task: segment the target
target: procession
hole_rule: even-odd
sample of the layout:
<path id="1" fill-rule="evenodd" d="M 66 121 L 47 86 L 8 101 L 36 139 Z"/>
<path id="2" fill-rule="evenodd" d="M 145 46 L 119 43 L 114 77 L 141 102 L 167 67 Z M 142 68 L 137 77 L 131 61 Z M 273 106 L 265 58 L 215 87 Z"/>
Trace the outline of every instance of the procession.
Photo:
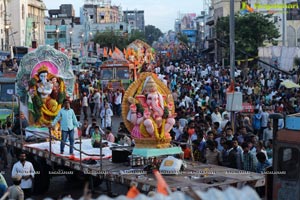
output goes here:
<path id="1" fill-rule="evenodd" d="M 284 44 L 290 44 L 290 38 L 280 34 L 275 23 L 270 25 L 258 11 L 264 7 L 254 8 L 249 2 L 237 11 L 236 26 L 254 16 L 259 22 L 268 24 L 268 33 L 260 33 L 258 28 L 256 35 L 271 34 L 266 38 L 249 45 L 242 30 L 236 30 L 235 39 L 230 31 L 233 13 L 217 21 L 215 38 L 207 39 L 205 27 L 211 30 L 210 18 L 205 15 L 197 16 L 191 13 L 182 15 L 179 27 L 175 21 L 175 31 L 163 32 L 151 25 L 144 26 L 142 30 L 129 33 L 130 17 L 145 12 L 137 11 L 124 11 L 127 21 L 113 22 L 117 15 L 110 1 L 95 1 L 85 0 L 79 23 L 75 20 L 67 26 L 68 16 L 74 9 L 72 4 L 62 4 L 59 9 L 48 10 L 50 24 L 32 23 L 33 34 L 28 48 L 11 45 L 11 51 L 1 52 L 0 85 L 0 199 L 85 199 L 202 199 L 300 199 L 299 155 L 300 67 L 298 48 Z M 98 17 L 93 16 L 92 8 L 110 8 L 111 22 L 100 22 L 107 19 L 102 9 Z M 118 24 L 119 31 L 101 30 L 101 24 Z M 39 27 L 45 25 L 45 42 L 40 41 Z M 5 46 L 9 45 L 10 37 L 20 33 L 7 31 Z M 139 30 L 139 16 L 135 18 L 135 28 Z M 192 30 L 197 30 L 200 37 L 192 34 Z M 249 41 L 256 36 L 249 34 Z M 4 0 L 5 6 L 11 5 Z M 126 33 L 117 34 L 125 29 Z M 181 30 L 176 34 L 176 27 Z M 279 46 L 273 44 L 279 41 Z"/>

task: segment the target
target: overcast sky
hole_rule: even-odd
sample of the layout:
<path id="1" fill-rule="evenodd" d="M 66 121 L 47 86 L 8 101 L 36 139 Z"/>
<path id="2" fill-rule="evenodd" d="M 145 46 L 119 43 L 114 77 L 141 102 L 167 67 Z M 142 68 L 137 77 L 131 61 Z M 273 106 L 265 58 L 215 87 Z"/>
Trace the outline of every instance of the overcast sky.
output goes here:
<path id="1" fill-rule="evenodd" d="M 112 0 L 112 5 L 121 6 L 123 10 L 144 10 L 145 20 L 145 25 L 153 25 L 160 29 L 161 31 L 165 32 L 169 30 L 174 30 L 174 23 L 176 18 L 178 18 L 179 14 L 188 13 L 195 13 L 199 16 L 203 9 L 203 5 L 205 0 Z M 79 8 L 83 6 L 85 0 L 43 0 L 46 5 L 47 9 L 58 9 L 61 4 L 73 4 L 75 11 L 76 16 L 79 16 Z"/>

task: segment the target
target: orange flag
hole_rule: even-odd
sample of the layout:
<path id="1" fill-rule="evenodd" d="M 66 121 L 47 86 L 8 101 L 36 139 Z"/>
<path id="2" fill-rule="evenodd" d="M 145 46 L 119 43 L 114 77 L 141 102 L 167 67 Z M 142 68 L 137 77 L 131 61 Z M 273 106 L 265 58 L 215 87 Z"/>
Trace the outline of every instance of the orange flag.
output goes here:
<path id="1" fill-rule="evenodd" d="M 228 87 L 226 92 L 229 93 L 234 93 L 235 89 L 234 82 L 232 79 L 229 87 L 229 89 Z"/>
<path id="2" fill-rule="evenodd" d="M 106 47 L 104 47 L 103 52 L 103 57 L 108 57 L 107 51 Z"/>
<path id="3" fill-rule="evenodd" d="M 127 55 L 131 56 L 132 55 L 132 51 L 131 48 L 128 48 L 127 53 Z"/>
<path id="4" fill-rule="evenodd" d="M 137 190 L 136 186 L 131 186 L 131 187 L 127 193 L 126 197 L 129 198 L 133 198 L 137 197 L 140 193 L 138 189 Z"/>
<path id="5" fill-rule="evenodd" d="M 153 172 L 157 180 L 157 192 L 161 194 L 166 195 L 166 196 L 170 194 L 170 190 L 162 175 L 156 170 L 153 171 Z"/>
<path id="6" fill-rule="evenodd" d="M 121 55 L 121 50 L 118 48 L 116 46 L 114 52 L 119 55 Z"/>
<path id="7" fill-rule="evenodd" d="M 109 49 L 109 56 L 112 57 L 112 51 L 113 50 Z"/>

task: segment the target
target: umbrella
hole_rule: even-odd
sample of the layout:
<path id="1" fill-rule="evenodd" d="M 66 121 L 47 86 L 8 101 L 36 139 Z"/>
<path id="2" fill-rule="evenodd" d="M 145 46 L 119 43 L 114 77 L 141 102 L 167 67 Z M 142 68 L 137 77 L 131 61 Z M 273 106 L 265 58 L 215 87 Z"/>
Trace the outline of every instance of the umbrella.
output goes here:
<path id="1" fill-rule="evenodd" d="M 300 88 L 300 85 L 297 84 L 290 80 L 285 80 L 281 82 L 281 85 L 289 89 L 292 88 Z"/>

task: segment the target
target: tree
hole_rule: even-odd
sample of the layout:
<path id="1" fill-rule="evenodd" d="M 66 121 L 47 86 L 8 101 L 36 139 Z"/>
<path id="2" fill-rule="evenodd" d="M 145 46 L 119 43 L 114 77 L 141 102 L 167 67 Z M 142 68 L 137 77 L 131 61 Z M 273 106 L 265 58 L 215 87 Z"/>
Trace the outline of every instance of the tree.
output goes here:
<path id="1" fill-rule="evenodd" d="M 179 33 L 177 35 L 178 40 L 184 43 L 184 45 L 185 43 L 187 47 L 189 43 L 189 39 L 188 38 L 185 34 Z"/>
<path id="2" fill-rule="evenodd" d="M 154 41 L 157 41 L 163 34 L 160 29 L 159 29 L 152 25 L 149 25 L 145 26 L 145 34 L 146 42 L 150 45 L 152 45 Z"/>
<path id="3" fill-rule="evenodd" d="M 143 31 L 137 30 L 132 30 L 132 31 L 129 38 L 128 44 L 129 44 L 137 39 L 145 41 L 145 33 Z"/>
<path id="4" fill-rule="evenodd" d="M 258 47 L 264 46 L 264 42 L 267 41 L 271 43 L 276 43 L 275 39 L 279 38 L 280 36 L 279 32 L 274 23 L 271 19 L 272 15 L 270 14 L 264 15 L 260 13 L 250 13 L 243 15 L 235 15 L 235 41 L 236 49 L 240 49 L 251 55 L 256 56 L 258 55 Z M 217 38 L 223 41 L 229 45 L 229 16 L 218 19 L 216 27 Z M 247 58 L 247 56 L 243 54 L 236 50 L 236 55 L 237 59 Z M 227 56 L 229 53 L 229 47 L 226 50 Z"/>
<path id="5" fill-rule="evenodd" d="M 153 41 L 159 40 L 157 39 L 164 34 L 159 29 L 152 25 L 147 25 L 145 28 L 145 32 L 138 30 L 132 30 L 130 34 L 121 33 L 121 32 L 108 29 L 103 32 L 97 32 L 93 38 L 94 42 L 100 44 L 101 47 L 106 47 L 113 48 L 116 46 L 121 49 L 126 48 L 128 44 L 129 44 L 137 39 L 142 40 L 146 42 L 150 45 L 152 45 Z"/>
<path id="6" fill-rule="evenodd" d="M 125 48 L 127 46 L 126 37 L 125 39 L 123 38 L 127 36 L 123 36 L 120 32 L 116 32 L 112 30 L 107 30 L 103 32 L 97 32 L 94 37 L 94 42 L 100 44 L 101 47 L 106 47 L 113 48 L 116 46 L 121 49 Z"/>

